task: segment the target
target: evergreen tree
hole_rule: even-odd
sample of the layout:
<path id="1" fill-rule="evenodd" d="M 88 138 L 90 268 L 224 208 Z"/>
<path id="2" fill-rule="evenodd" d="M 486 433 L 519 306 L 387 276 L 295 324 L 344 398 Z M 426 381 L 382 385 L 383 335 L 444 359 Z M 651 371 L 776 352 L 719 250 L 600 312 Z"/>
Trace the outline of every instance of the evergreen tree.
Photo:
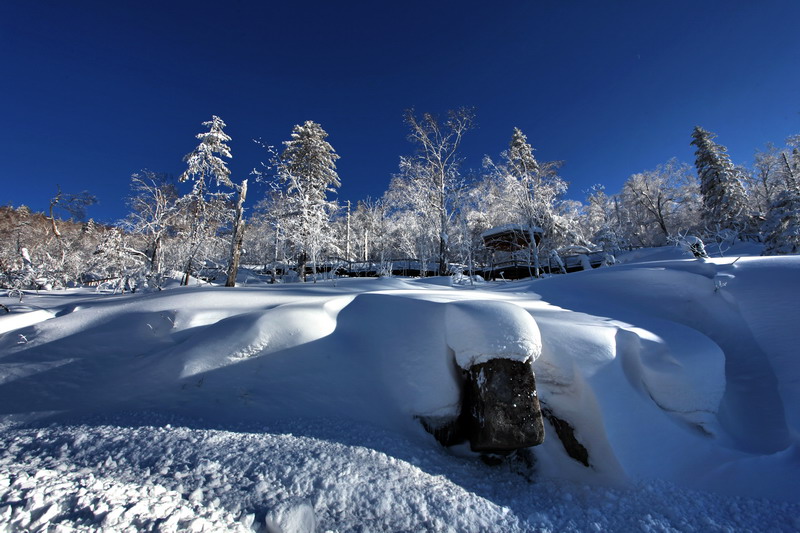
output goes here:
<path id="1" fill-rule="evenodd" d="M 708 229 L 715 232 L 726 229 L 731 230 L 741 229 L 744 221 L 744 213 L 747 201 L 744 189 L 740 177 L 740 172 L 732 163 L 725 147 L 714 142 L 715 135 L 696 125 L 692 134 L 692 145 L 696 146 L 696 159 L 695 163 L 700 181 L 700 190 L 704 205 L 703 219 Z"/>
<path id="2" fill-rule="evenodd" d="M 299 261 L 300 275 L 304 277 L 305 265 L 308 259 L 312 259 L 316 274 L 316 260 L 319 253 L 329 241 L 328 223 L 335 208 L 335 203 L 327 200 L 327 193 L 336 191 L 341 185 L 336 169 L 336 161 L 340 157 L 326 140 L 328 135 L 320 125 L 312 121 L 307 121 L 302 125 L 295 125 L 290 140 L 284 142 L 285 147 L 279 163 L 279 177 L 286 189 L 286 223 L 296 244 Z"/>
<path id="3" fill-rule="evenodd" d="M 236 184 L 230 179 L 230 171 L 223 160 L 215 154 L 219 154 L 228 158 L 232 158 L 230 149 L 226 143 L 232 139 L 222 130 L 226 125 L 222 119 L 216 116 L 212 116 L 212 120 L 202 123 L 210 130 L 195 136 L 201 141 L 195 150 L 185 156 L 184 160 L 188 166 L 187 170 L 180 176 L 180 181 L 185 181 L 191 177 L 195 178 L 193 193 L 201 202 L 207 185 L 206 180 L 214 178 L 217 187 L 224 186 L 234 189 L 239 193 L 234 209 L 234 217 L 232 231 L 232 238 L 226 284 L 227 288 L 235 286 L 235 280 L 237 275 L 244 230 L 244 223 L 243 206 L 246 198 L 247 188 L 247 180 L 243 180 L 240 186 Z"/>
<path id="4" fill-rule="evenodd" d="M 786 188 L 780 192 L 770 206 L 764 226 L 765 242 L 764 255 L 785 254 L 791 254 L 800 252 L 800 185 L 792 172 L 788 172 L 785 181 Z"/>
<path id="5" fill-rule="evenodd" d="M 534 148 L 527 142 L 527 138 L 521 130 L 515 127 L 512 134 L 512 138 L 509 144 L 509 148 L 506 156 L 511 174 L 519 180 L 529 180 L 531 176 L 536 176 L 540 171 L 540 167 L 533 154 Z"/>
<path id="6" fill-rule="evenodd" d="M 202 124 L 210 130 L 196 135 L 200 142 L 196 148 L 184 157 L 187 167 L 186 171 L 179 177 L 179 181 L 193 180 L 193 190 L 179 201 L 179 207 L 187 210 L 189 229 L 185 255 L 183 284 L 187 284 L 199 254 L 207 247 L 210 241 L 214 240 L 220 223 L 225 222 L 225 214 L 219 211 L 227 201 L 227 195 L 222 193 L 213 193 L 207 200 L 209 181 L 213 179 L 217 187 L 223 186 L 236 188 L 230 177 L 230 171 L 223 160 L 215 154 L 228 158 L 232 157 L 230 149 L 226 143 L 232 139 L 222 130 L 226 125 L 222 119 L 213 115 L 211 120 Z"/>
<path id="7" fill-rule="evenodd" d="M 503 217 L 492 221 L 496 224 L 522 224 L 528 228 L 530 236 L 533 237 L 535 231 L 543 230 L 543 238 L 540 244 L 532 242 L 527 249 L 528 259 L 534 266 L 533 275 L 538 276 L 540 272 L 539 256 L 541 247 L 549 249 L 556 248 L 565 241 L 572 241 L 571 231 L 573 210 L 560 208 L 564 207 L 562 197 L 567 189 L 567 185 L 557 172 L 561 162 L 538 162 L 534 156 L 534 150 L 523 133 L 519 128 L 515 128 L 508 149 L 501 154 L 502 162 L 496 164 L 488 157 L 484 159 L 484 165 L 498 197 L 495 208 L 501 210 Z"/>
<path id="8" fill-rule="evenodd" d="M 232 158 L 230 149 L 226 143 L 232 139 L 222 130 L 226 125 L 222 119 L 213 115 L 211 120 L 201 123 L 210 130 L 197 134 L 196 138 L 201 141 L 199 145 L 182 159 L 187 163 L 187 170 L 178 178 L 182 182 L 192 179 L 194 180 L 194 193 L 202 195 L 207 186 L 207 180 L 213 178 L 218 186 L 223 185 L 233 189 L 234 185 L 230 179 L 230 172 L 224 160 L 214 154 L 219 154 L 227 158 Z"/>

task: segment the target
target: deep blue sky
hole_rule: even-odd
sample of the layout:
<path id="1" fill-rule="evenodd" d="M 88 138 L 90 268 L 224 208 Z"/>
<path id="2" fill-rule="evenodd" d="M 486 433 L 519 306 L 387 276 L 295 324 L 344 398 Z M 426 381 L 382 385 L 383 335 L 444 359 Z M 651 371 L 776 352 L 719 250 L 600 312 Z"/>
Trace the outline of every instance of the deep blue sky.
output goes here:
<path id="1" fill-rule="evenodd" d="M 525 131 L 540 160 L 565 160 L 561 175 L 571 183 L 570 196 L 581 200 L 591 184 L 602 183 L 615 193 L 630 174 L 652 168 L 674 156 L 691 163 L 690 132 L 696 123 L 716 133 L 736 163 L 749 164 L 755 149 L 800 132 L 800 3 L 796 1 L 459 1 L 147 2 L 4 0 L 0 5 L 0 86 L 3 126 L 0 130 L 0 204 L 25 205 L 44 211 L 58 184 L 67 192 L 91 191 L 100 201 L 88 214 L 100 221 L 112 221 L 125 215 L 130 174 L 142 168 L 179 175 L 186 167 L 181 158 L 194 148 L 201 123 L 215 114 L 227 121 L 234 159 L 229 163 L 235 178 L 242 179 L 264 159 L 253 138 L 277 145 L 289 137 L 293 125 L 310 119 L 321 123 L 340 156 L 341 200 L 381 196 L 401 156 L 412 151 L 401 116 L 407 107 L 438 113 L 461 106 L 475 106 L 479 127 L 464 140 L 465 168 L 478 168 L 484 153 L 494 157 L 506 147 L 514 126 Z"/>

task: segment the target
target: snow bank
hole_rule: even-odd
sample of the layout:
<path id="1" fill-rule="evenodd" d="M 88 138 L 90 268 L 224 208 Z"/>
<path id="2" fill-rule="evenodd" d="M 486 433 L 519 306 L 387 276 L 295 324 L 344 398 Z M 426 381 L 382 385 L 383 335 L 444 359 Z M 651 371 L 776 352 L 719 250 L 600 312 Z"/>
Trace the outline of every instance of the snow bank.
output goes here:
<path id="1" fill-rule="evenodd" d="M 622 364 L 632 384 L 641 383 L 643 389 L 659 407 L 707 431 L 711 431 L 725 391 L 725 356 L 717 344 L 695 330 L 678 324 L 649 320 L 648 329 L 637 327 L 619 329 L 616 340 L 617 352 L 623 359 Z"/>
<path id="2" fill-rule="evenodd" d="M 216 321 L 181 345 L 178 356 L 185 362 L 178 377 L 184 378 L 211 371 L 242 359 L 265 355 L 308 343 L 328 335 L 335 330 L 337 313 L 351 301 L 350 296 L 337 299 L 325 299 L 318 302 L 313 300 L 299 304 L 283 304 L 265 311 L 244 313 Z"/>
<path id="3" fill-rule="evenodd" d="M 25 312 L 16 312 L 6 313 L 0 310 L 0 334 L 27 327 L 52 318 L 56 315 L 48 310 L 39 309 Z"/>
<path id="4" fill-rule="evenodd" d="M 677 259 L 632 263 L 542 280 L 462 287 L 390 279 L 238 288 L 189 287 L 146 294 L 108 295 L 66 290 L 27 296 L 52 318 L 0 333 L 0 529 L 151 529 L 168 522 L 180 529 L 260 529 L 313 523 L 321 530 L 553 531 L 631 530 L 662 531 L 796 530 L 800 525 L 799 360 L 796 356 L 800 257 L 705 260 Z M 532 362 L 541 403 L 549 412 L 544 443 L 495 469 L 488 468 L 467 451 L 442 449 L 414 417 L 458 415 L 462 368 L 496 355 Z M 574 437 L 588 452 L 590 468 L 570 457 L 555 432 L 559 420 L 572 426 Z"/>

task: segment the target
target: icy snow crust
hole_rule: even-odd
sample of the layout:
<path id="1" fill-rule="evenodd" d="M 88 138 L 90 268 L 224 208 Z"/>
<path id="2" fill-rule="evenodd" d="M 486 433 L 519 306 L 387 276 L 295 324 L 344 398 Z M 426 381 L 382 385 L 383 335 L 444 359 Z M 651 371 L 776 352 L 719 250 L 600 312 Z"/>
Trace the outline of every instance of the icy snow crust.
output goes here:
<path id="1" fill-rule="evenodd" d="M 454 287 L 428 280 L 347 280 L 305 285 L 182 288 L 141 295 L 103 295 L 77 290 L 26 295 L 23 304 L 9 297 L 0 299 L 20 319 L 0 336 L 0 530 L 60 531 L 186 531 L 589 531 L 795 531 L 800 529 L 800 364 L 798 356 L 800 261 L 799 257 L 692 260 L 665 257 L 659 249 L 660 261 L 636 262 L 537 281 Z M 589 450 L 590 469 L 568 457 L 547 420 L 545 444 L 532 449 L 535 467 L 516 459 L 493 469 L 462 447 L 447 451 L 420 427 L 418 416 L 454 416 L 458 411 L 462 368 L 500 354 L 532 363 L 542 404 L 575 428 L 575 436 Z"/>

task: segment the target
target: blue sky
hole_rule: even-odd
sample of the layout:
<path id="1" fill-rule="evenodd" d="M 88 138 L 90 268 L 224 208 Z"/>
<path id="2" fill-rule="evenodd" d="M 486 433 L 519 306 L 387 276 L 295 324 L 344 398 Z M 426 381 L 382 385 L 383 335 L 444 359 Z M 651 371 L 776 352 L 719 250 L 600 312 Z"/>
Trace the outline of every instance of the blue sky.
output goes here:
<path id="1" fill-rule="evenodd" d="M 289 138 L 293 125 L 310 119 L 321 123 L 338 154 L 342 201 L 382 195 L 401 156 L 412 152 L 402 119 L 405 108 L 441 113 L 460 106 L 475 106 L 478 128 L 464 139 L 464 170 L 477 169 L 484 153 L 496 157 L 507 145 L 514 127 L 522 128 L 540 160 L 565 160 L 561 175 L 571 183 L 570 196 L 581 200 L 590 186 L 599 182 L 615 193 L 630 174 L 657 166 L 672 157 L 692 163 L 691 130 L 696 123 L 716 133 L 736 163 L 749 164 L 754 150 L 800 132 L 800 1 L 703 1 L 335 2 L 88 2 L 6 0 L 0 4 L 0 98 L 4 127 L 0 129 L 0 203 L 44 210 L 58 183 L 67 192 L 91 191 L 100 201 L 88 214 L 101 222 L 125 216 L 130 174 L 143 168 L 178 175 L 186 168 L 181 158 L 194 148 L 201 123 L 215 114 L 227 121 L 234 159 L 229 164 L 235 178 L 242 179 L 265 158 L 253 138 L 277 145 Z"/>

